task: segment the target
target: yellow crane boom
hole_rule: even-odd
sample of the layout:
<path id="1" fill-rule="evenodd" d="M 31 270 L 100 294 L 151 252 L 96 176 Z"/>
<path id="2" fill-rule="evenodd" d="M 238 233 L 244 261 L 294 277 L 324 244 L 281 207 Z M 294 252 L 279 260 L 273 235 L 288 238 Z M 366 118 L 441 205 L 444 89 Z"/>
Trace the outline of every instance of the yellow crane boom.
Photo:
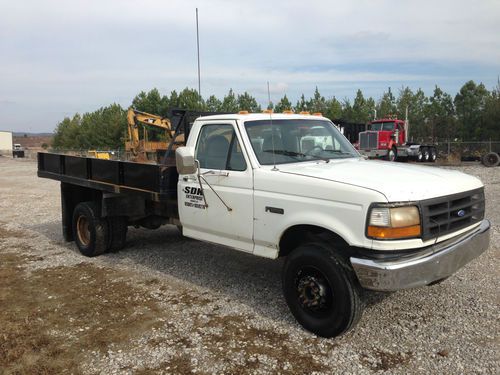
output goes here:
<path id="1" fill-rule="evenodd" d="M 126 151 L 130 151 L 134 157 L 140 157 L 143 159 L 147 159 L 147 152 L 155 152 L 159 149 L 166 149 L 166 147 L 174 135 L 170 120 L 163 117 L 129 108 L 127 113 L 128 133 L 128 141 L 126 144 Z M 165 130 L 165 142 L 148 142 L 146 129 L 144 129 L 144 134 L 143 139 L 140 139 L 139 124 L 142 124 L 146 126 L 156 127 Z"/>

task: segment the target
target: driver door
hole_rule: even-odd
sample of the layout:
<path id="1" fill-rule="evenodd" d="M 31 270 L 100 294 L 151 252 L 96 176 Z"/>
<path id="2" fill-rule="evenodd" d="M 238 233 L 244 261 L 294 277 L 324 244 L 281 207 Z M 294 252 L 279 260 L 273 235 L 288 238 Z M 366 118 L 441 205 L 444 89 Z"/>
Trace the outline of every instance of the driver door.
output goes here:
<path id="1" fill-rule="evenodd" d="M 179 176 L 178 190 L 179 214 L 185 236 L 193 238 L 225 245 L 248 252 L 253 252 L 253 173 L 246 155 L 242 147 L 241 138 L 234 120 L 222 123 L 205 122 L 201 124 L 197 137 L 195 152 L 195 158 L 199 161 L 200 169 L 200 177 L 196 174 Z"/>

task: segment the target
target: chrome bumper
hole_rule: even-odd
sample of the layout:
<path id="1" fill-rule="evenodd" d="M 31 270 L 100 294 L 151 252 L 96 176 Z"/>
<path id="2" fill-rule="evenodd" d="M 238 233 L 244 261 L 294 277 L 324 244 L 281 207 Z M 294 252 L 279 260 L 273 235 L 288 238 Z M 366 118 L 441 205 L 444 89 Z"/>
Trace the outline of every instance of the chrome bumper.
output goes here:
<path id="1" fill-rule="evenodd" d="M 373 290 L 382 291 L 391 291 L 427 285 L 435 281 L 448 277 L 469 262 L 480 255 L 488 249 L 490 240 L 490 224 L 489 220 L 483 220 L 479 226 L 471 232 L 461 236 L 430 254 L 391 261 L 355 258 L 350 258 L 352 266 L 362 287 Z"/>
<path id="2" fill-rule="evenodd" d="M 388 154 L 388 150 L 386 149 L 380 149 L 366 150 L 360 149 L 359 151 L 362 155 L 370 158 L 383 157 L 387 155 Z"/>

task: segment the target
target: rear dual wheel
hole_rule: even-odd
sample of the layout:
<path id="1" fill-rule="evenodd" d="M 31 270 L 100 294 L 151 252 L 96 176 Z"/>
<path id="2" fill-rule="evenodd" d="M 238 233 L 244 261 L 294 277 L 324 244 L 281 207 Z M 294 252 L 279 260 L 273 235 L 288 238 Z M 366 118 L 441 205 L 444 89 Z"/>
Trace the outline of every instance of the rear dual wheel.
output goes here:
<path id="1" fill-rule="evenodd" d="M 84 255 L 90 257 L 96 256 L 102 254 L 107 251 L 117 251 L 124 247 L 126 239 L 127 227 L 126 219 L 122 217 L 118 217 L 102 218 L 100 214 L 100 206 L 95 202 L 91 201 L 89 202 L 81 202 L 75 208 L 73 214 L 72 226 L 74 238 L 79 251 Z"/>
<path id="2" fill-rule="evenodd" d="M 417 154 L 417 161 L 420 162 L 435 162 L 437 158 L 437 152 L 435 148 L 433 147 L 420 147 Z"/>
<path id="3" fill-rule="evenodd" d="M 435 162 L 437 158 L 437 152 L 435 148 L 433 147 L 432 146 L 429 150 L 430 154 L 429 161 L 431 162 Z"/>
<path id="4" fill-rule="evenodd" d="M 425 147 L 423 147 L 422 150 L 422 162 L 428 162 L 430 159 L 430 153 L 429 148 Z"/>

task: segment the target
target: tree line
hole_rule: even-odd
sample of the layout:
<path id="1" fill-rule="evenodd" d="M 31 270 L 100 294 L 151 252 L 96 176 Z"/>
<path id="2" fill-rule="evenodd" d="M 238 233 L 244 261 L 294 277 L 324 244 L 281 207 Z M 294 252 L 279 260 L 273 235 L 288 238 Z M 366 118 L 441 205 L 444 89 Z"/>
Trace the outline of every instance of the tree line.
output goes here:
<path id="1" fill-rule="evenodd" d="M 294 105 L 285 94 L 277 103 L 270 103 L 266 108 L 278 112 L 291 110 L 297 113 L 303 111 L 318 112 L 333 120 L 358 123 L 366 123 L 373 119 L 375 115 L 379 118 L 394 116 L 403 119 L 408 108 L 408 119 L 411 125 L 411 137 L 416 141 L 429 141 L 433 142 L 449 140 L 476 141 L 500 141 L 500 81 L 494 89 L 490 91 L 481 83 L 477 84 L 473 81 L 468 81 L 460 89 L 454 98 L 436 85 L 431 96 L 426 96 L 422 89 L 414 91 L 408 87 L 400 88 L 396 96 L 390 88 L 377 100 L 371 97 L 365 97 L 361 90 L 357 90 L 355 98 L 339 100 L 334 96 L 326 99 L 316 88 L 312 97 L 307 98 L 302 94 Z M 89 113 L 76 114 L 71 118 L 65 118 L 56 126 L 52 147 L 56 149 L 108 149 L 117 150 L 123 148 L 127 132 L 126 110 L 116 103 Z M 167 117 L 171 109 L 178 108 L 199 111 L 222 112 L 234 113 L 243 110 L 251 112 L 261 112 L 262 108 L 254 97 L 247 92 L 236 94 L 232 89 L 221 99 L 213 95 L 204 100 L 195 89 L 186 88 L 179 93 L 174 90 L 168 95 L 163 95 L 155 88 L 147 92 L 141 92 L 132 99 L 131 106 L 138 110 Z"/>

